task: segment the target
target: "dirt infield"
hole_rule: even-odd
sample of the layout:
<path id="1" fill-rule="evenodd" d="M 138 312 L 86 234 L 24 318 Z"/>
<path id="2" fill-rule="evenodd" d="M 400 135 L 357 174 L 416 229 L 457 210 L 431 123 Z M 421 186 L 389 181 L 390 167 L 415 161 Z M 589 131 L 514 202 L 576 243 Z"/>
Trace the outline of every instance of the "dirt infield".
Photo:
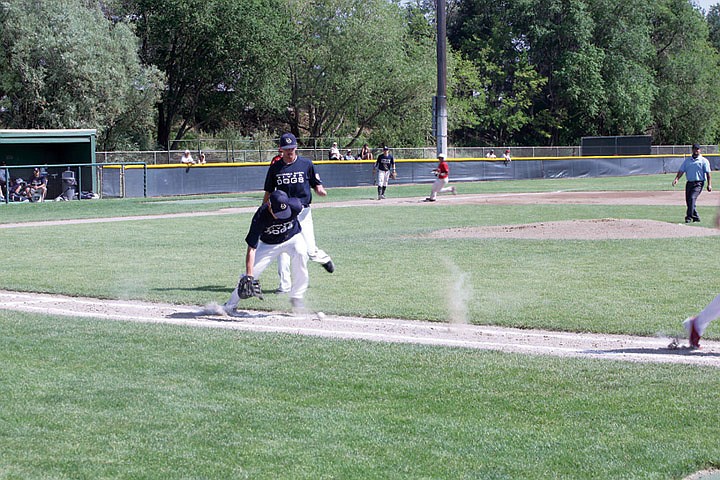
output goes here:
<path id="1" fill-rule="evenodd" d="M 219 328 L 259 332 L 270 332 L 373 341 L 411 343 L 534 354 L 640 362 L 679 363 L 720 367 L 720 342 L 703 341 L 702 350 L 676 349 L 667 348 L 672 338 L 568 333 L 455 324 L 410 321 L 399 319 L 371 319 L 312 314 L 292 315 L 286 312 L 239 311 L 233 316 L 221 315 L 217 306 L 192 307 L 131 301 L 114 301 L 6 291 L 0 291 L 0 309 L 56 315 L 87 317 L 109 320 L 171 324 L 210 328 Z M 647 220 L 597 219 L 485 227 L 471 227 L 441 230 L 431 233 L 430 237 L 442 238 L 459 237 L 548 239 L 590 239 L 664 238 L 718 235 L 720 231 L 715 229 Z M 320 203 L 313 208 L 331 208 L 367 205 L 414 205 L 424 208 L 432 208 L 438 204 L 595 204 L 632 205 L 671 205 L 678 209 L 679 219 L 683 216 L 684 194 L 680 191 L 665 192 L 565 192 L 444 196 L 432 205 L 415 198 Z M 66 224 L 133 221 L 160 218 L 232 214 L 254 211 L 254 207 L 224 209 L 219 211 L 164 215 L 3 224 L 0 228 L 38 227 Z M 717 202 L 712 195 L 702 195 L 700 205 L 713 205 Z"/>

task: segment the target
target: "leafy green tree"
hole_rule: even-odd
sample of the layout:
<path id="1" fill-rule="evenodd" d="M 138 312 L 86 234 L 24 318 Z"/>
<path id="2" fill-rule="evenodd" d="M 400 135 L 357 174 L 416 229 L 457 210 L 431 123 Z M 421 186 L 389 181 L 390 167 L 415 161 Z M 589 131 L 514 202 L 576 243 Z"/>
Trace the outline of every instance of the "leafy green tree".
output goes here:
<path id="1" fill-rule="evenodd" d="M 652 131 L 655 143 L 684 144 L 695 142 L 706 143 L 716 142 L 720 120 L 720 76 L 718 52 L 710 44 L 707 24 L 701 13 L 684 0 L 661 0 L 656 2 L 652 20 L 652 38 L 656 53 L 653 64 L 658 90 L 653 107 L 653 118 Z"/>
<path id="2" fill-rule="evenodd" d="M 146 64 L 154 65 L 166 75 L 166 86 L 158 106 L 157 141 L 160 145 L 169 146 L 175 141 L 181 139 L 191 130 L 200 130 L 208 126 L 219 129 L 253 111 L 277 110 L 286 103 L 287 95 L 286 83 L 288 66 L 294 59 L 284 47 L 284 32 L 287 28 L 287 12 L 280 0 L 119 0 L 113 3 L 113 12 L 134 22 L 141 41 L 141 56 Z"/>
<path id="3" fill-rule="evenodd" d="M 452 68 L 452 75 L 448 80 L 450 90 L 448 95 L 449 125 L 453 126 L 450 135 L 455 143 L 495 145 L 511 144 L 517 133 L 532 126 L 534 118 L 532 110 L 534 99 L 541 95 L 542 88 L 548 81 L 531 64 L 530 49 L 524 31 L 516 32 L 514 24 L 510 19 L 517 19 L 517 8 L 512 1 L 499 2 L 492 0 L 469 0 L 455 5 L 456 14 L 448 14 L 448 39 L 459 58 Z M 534 127 L 535 132 L 542 131 Z"/>
<path id="4" fill-rule="evenodd" d="M 716 4 L 711 6 L 706 16 L 706 20 L 708 24 L 709 32 L 709 38 L 710 42 L 716 50 L 720 51 L 720 4 Z"/>
<path id="5" fill-rule="evenodd" d="M 426 138 L 430 123 L 432 89 L 435 77 L 434 39 L 428 38 L 427 29 L 418 27 L 410 34 L 402 9 L 386 0 L 326 0 L 322 2 L 299 0 L 292 3 L 292 18 L 297 20 L 288 34 L 292 53 L 288 67 L 291 95 L 286 119 L 292 131 L 299 136 L 324 137 L 348 136 L 356 139 L 368 131 L 372 132 L 371 141 L 396 144 L 413 143 Z"/>
<path id="6" fill-rule="evenodd" d="M 98 147 L 108 149 L 142 145 L 147 139 L 146 131 L 153 119 L 153 106 L 157 98 L 162 78 L 156 69 L 141 66 L 137 53 L 136 38 L 125 23 L 111 24 L 93 2 L 70 0 L 62 2 L 39 2 L 32 0 L 15 0 L 0 5 L 0 123 L 9 128 L 93 128 L 98 130 Z"/>
<path id="7" fill-rule="evenodd" d="M 598 108 L 588 111 L 583 115 L 582 130 L 577 132 L 577 136 L 588 135 L 629 135 L 645 133 L 652 120 L 652 106 L 657 91 L 652 64 L 655 52 L 651 41 L 650 30 L 650 17 L 654 0 L 599 0 L 587 3 L 589 16 L 594 20 L 592 35 L 594 46 L 602 51 L 600 74 L 601 78 L 600 95 L 595 96 Z"/>

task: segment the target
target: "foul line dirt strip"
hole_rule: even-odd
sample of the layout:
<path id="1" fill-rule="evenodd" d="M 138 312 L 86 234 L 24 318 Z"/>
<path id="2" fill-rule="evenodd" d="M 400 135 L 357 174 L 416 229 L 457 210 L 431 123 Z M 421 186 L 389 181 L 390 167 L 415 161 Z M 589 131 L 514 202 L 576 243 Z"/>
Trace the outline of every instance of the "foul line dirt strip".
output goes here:
<path id="1" fill-rule="evenodd" d="M 109 217 L 78 219 L 73 219 L 49 221 L 37 221 L 29 222 L 0 224 L 0 229 L 32 227 L 41 227 L 65 225 L 90 224 L 99 223 L 110 223 L 130 221 L 149 220 L 188 217 L 196 217 L 215 216 L 233 214 L 244 212 L 254 212 L 258 207 L 247 207 L 241 208 L 224 209 L 216 211 L 175 213 L 151 215 L 137 216 Z"/>
<path id="2" fill-rule="evenodd" d="M 0 290 L 0 309 L 50 315 L 79 317 L 104 320 L 167 324 L 195 327 L 229 329 L 241 331 L 290 334 L 342 339 L 349 339 L 396 343 L 405 343 L 499 351 L 513 353 L 656 363 L 679 363 L 720 368 L 720 343 L 703 341 L 701 350 L 669 349 L 670 338 L 662 337 L 657 338 L 615 335 L 586 334 L 455 324 L 446 324 L 395 319 L 369 319 L 335 316 L 310 313 L 297 315 L 281 312 L 265 312 L 241 310 L 232 316 L 220 314 L 218 306 L 194 307 L 156 303 L 99 299 L 16 292 Z"/>
<path id="3" fill-rule="evenodd" d="M 592 192 L 572 191 L 476 194 L 470 194 L 447 196 L 442 197 L 442 203 L 455 204 L 591 204 L 618 205 L 671 205 L 682 209 L 684 204 L 684 190 L 680 189 L 676 191 L 596 191 Z M 232 207 L 211 211 L 145 215 L 102 218 L 96 218 L 38 221 L 18 223 L 0 223 L 0 229 L 98 223 L 107 223 L 189 217 L 216 216 L 243 213 L 253 213 L 259 205 L 244 207 Z M 343 201 L 314 203 L 312 208 L 343 208 L 361 206 L 369 206 L 412 205 L 430 207 L 419 197 L 400 197 L 377 201 L 373 199 L 349 200 Z M 716 205 L 717 201 L 714 196 L 705 194 L 698 197 L 698 205 Z"/>

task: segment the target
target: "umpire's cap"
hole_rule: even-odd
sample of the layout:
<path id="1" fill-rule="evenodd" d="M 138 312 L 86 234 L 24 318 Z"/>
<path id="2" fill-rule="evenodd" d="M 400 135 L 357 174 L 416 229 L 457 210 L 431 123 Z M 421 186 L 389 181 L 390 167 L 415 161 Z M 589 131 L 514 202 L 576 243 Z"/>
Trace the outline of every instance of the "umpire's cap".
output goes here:
<path id="1" fill-rule="evenodd" d="M 295 136 L 291 133 L 285 133 L 280 137 L 279 147 L 282 149 L 291 149 L 297 147 L 297 141 Z"/>
<path id="2" fill-rule="evenodd" d="M 701 148 L 699 144 L 696 143 L 692 145 L 692 149 L 695 150 L 699 150 Z"/>
<path id="3" fill-rule="evenodd" d="M 272 212 L 276 218 L 281 219 L 288 219 L 292 213 L 290 207 L 287 202 L 288 202 L 288 196 L 284 191 L 280 190 L 274 190 L 270 195 L 269 199 Z"/>

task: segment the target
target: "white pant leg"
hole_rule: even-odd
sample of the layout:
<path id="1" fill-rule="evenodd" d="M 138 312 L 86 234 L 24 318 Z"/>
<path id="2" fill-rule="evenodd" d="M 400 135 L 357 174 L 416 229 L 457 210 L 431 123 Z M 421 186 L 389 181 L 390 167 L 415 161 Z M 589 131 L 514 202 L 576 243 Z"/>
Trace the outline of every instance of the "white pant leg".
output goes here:
<path id="1" fill-rule="evenodd" d="M 430 198 L 435 199 L 438 193 L 440 193 L 443 187 L 448 183 L 448 179 L 446 178 L 442 179 L 438 178 L 433 182 Z"/>
<path id="2" fill-rule="evenodd" d="M 438 193 L 448 193 L 453 191 L 453 187 L 449 186 L 448 187 L 449 179 L 449 178 L 445 177 L 447 178 L 443 179 L 443 185 L 441 189 L 440 189 Z"/>
<path id="3" fill-rule="evenodd" d="M 290 298 L 302 299 L 309 285 L 309 277 L 307 267 L 308 256 L 305 241 L 302 235 L 296 235 L 287 242 L 288 255 L 292 265 L 292 276 L 293 280 L 290 292 Z M 283 256 L 288 256 L 284 254 Z"/>
<path id="4" fill-rule="evenodd" d="M 284 253 L 288 255 L 297 256 L 298 246 L 299 244 L 301 249 L 305 247 L 304 241 L 300 235 L 296 235 L 282 244 L 267 244 L 261 241 L 259 243 L 255 253 L 255 261 L 253 268 L 254 277 L 258 279 L 267 267 L 277 258 L 279 264 L 279 257 Z M 230 298 L 225 305 L 235 307 L 240 300 L 236 286 L 232 293 Z M 307 289 L 307 271 L 305 271 L 305 289 L 302 293 Z M 302 271 L 297 274 L 302 276 Z M 242 273 L 238 279 L 242 278 Z M 302 252 L 306 255 L 308 253 Z"/>
<path id="5" fill-rule="evenodd" d="M 698 334 L 702 336 L 710 322 L 720 317 L 720 295 L 718 295 L 696 316 L 695 325 Z"/>
<path id="6" fill-rule="evenodd" d="M 291 263 L 289 255 L 283 252 L 278 258 L 278 274 L 280 279 L 279 284 L 279 290 L 284 291 L 282 292 L 290 291 L 292 285 L 291 270 L 290 265 Z"/>
<path id="7" fill-rule="evenodd" d="M 332 260 L 326 252 L 317 248 L 314 232 L 314 226 L 310 207 L 305 207 L 298 216 L 302 232 L 303 237 L 307 246 L 307 250 L 310 260 L 319 263 L 324 264 Z"/>
<path id="8" fill-rule="evenodd" d="M 377 185 L 382 187 L 382 186 L 386 187 L 388 183 L 389 177 L 391 172 L 388 170 L 389 171 L 378 170 L 377 175 Z"/>

